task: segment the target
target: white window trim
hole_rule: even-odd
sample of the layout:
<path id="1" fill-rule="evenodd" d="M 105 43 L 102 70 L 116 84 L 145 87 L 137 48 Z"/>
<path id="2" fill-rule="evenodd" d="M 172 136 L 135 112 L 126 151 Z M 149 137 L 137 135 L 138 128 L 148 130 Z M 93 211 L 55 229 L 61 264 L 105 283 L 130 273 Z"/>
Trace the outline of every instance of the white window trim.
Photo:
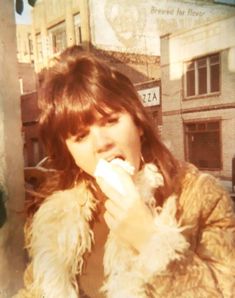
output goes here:
<path id="1" fill-rule="evenodd" d="M 64 20 L 63 22 L 56 25 L 48 29 L 48 38 L 49 46 L 50 50 L 49 51 L 51 56 L 55 56 L 61 52 L 63 51 L 63 49 L 58 51 L 54 51 L 53 44 L 53 36 L 58 34 L 59 33 L 65 32 L 65 37 L 66 35 L 66 24 Z M 66 47 L 67 45 L 67 40 L 66 42 Z"/>
<path id="2" fill-rule="evenodd" d="M 219 66 L 221 62 L 219 53 L 218 52 L 219 59 L 217 63 L 210 63 L 210 57 L 214 55 L 213 54 L 209 55 L 189 61 L 185 62 L 184 65 L 184 98 L 188 99 L 207 96 L 210 95 L 218 94 L 220 91 L 211 92 L 211 76 L 210 67 L 213 65 L 219 64 Z M 203 58 L 206 58 L 207 76 L 207 92 L 202 94 L 199 94 L 199 74 L 198 69 L 199 69 L 198 65 L 198 61 Z M 189 63 L 194 63 L 195 86 L 195 94 L 193 95 L 187 95 L 187 67 Z"/>
<path id="3" fill-rule="evenodd" d="M 74 28 L 76 36 L 75 37 L 75 41 L 77 45 L 81 45 L 82 43 L 82 39 L 81 24 L 81 15 L 82 14 L 78 13 L 73 16 Z M 76 31 L 76 30 L 80 31 L 80 32 L 79 41 L 78 38 Z"/>

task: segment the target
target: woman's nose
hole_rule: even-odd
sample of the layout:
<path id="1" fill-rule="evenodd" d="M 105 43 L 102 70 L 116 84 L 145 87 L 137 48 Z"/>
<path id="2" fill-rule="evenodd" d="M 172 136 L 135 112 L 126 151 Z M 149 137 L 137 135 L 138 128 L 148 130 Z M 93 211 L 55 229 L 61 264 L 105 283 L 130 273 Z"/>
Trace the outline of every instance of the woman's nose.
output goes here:
<path id="1" fill-rule="evenodd" d="M 93 143 L 94 149 L 98 154 L 106 152 L 112 148 L 113 146 L 112 138 L 111 137 L 106 128 L 100 127 L 96 127 L 90 132 L 92 133 Z"/>

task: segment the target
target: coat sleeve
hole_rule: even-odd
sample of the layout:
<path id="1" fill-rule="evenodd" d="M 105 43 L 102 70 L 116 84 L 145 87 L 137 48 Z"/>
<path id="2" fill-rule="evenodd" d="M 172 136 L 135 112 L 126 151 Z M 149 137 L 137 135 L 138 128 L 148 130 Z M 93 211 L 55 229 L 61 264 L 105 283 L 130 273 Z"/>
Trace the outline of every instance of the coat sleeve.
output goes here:
<path id="1" fill-rule="evenodd" d="M 232 200 L 219 184 L 215 178 L 206 174 L 200 174 L 194 182 L 184 193 L 184 203 L 182 207 L 182 217 L 177 226 L 175 219 L 175 212 L 168 212 L 165 207 L 163 208 L 164 216 L 158 218 L 156 225 L 156 233 L 140 254 L 136 257 L 135 269 L 142 270 L 145 282 L 155 287 L 156 291 L 161 296 L 168 297 L 221 297 L 232 298 L 235 292 L 235 220 Z"/>
<path id="2" fill-rule="evenodd" d="M 216 179 L 210 175 L 202 174 L 201 181 L 198 187 L 198 192 L 196 199 L 200 200 L 199 210 L 201 210 L 198 220 L 198 242 L 194 251 L 194 259 L 199 258 L 202 264 L 202 268 L 211 272 L 210 278 L 214 280 L 215 287 L 222 295 L 222 297 L 234 297 L 235 289 L 235 215 L 233 202 L 229 196 L 224 190 Z M 210 280 L 204 280 L 205 286 Z"/>
<path id="3" fill-rule="evenodd" d="M 91 206 L 85 206 L 82 208 L 79 202 L 77 193 L 72 191 L 65 191 L 63 192 L 58 192 L 52 195 L 45 201 L 34 215 L 30 229 L 27 231 L 30 235 L 28 248 L 31 260 L 31 262 L 28 266 L 25 273 L 25 288 L 18 292 L 17 298 L 26 298 L 31 297 L 40 298 L 47 297 L 45 298 L 66 297 L 75 298 L 79 297 L 79 292 L 76 281 L 76 277 L 80 272 L 83 261 L 82 257 L 85 251 L 90 250 L 92 242 L 92 233 L 90 230 L 88 222 L 91 216 Z"/>

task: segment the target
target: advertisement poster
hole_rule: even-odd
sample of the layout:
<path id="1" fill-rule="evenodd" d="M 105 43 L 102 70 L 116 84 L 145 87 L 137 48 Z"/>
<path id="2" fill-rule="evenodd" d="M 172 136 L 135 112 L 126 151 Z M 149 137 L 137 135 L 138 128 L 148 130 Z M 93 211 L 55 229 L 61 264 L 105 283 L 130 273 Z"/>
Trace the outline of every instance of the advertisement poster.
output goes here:
<path id="1" fill-rule="evenodd" d="M 102 0 L 98 1 L 94 0 L 90 0 L 90 21 L 91 25 L 92 41 L 95 46 L 102 49 L 134 53 L 153 55 L 160 55 L 160 36 L 163 35 L 185 29 L 189 29 L 197 25 L 208 22 L 231 15 L 235 12 L 235 8 L 217 4 L 216 5 L 210 1 L 190 1 L 168 0 L 159 1 L 151 0 Z"/>

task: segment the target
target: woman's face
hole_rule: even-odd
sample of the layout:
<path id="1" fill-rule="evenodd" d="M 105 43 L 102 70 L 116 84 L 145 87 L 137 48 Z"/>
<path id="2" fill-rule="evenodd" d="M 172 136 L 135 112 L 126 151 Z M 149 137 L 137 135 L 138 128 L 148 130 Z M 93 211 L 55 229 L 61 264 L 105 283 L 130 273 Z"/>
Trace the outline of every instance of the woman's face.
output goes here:
<path id="1" fill-rule="evenodd" d="M 94 177 L 94 172 L 99 159 L 104 159 L 108 161 L 118 157 L 127 161 L 134 166 L 137 172 L 140 166 L 141 150 L 141 142 L 140 138 L 142 134 L 142 130 L 137 127 L 129 113 L 125 112 L 112 112 L 107 116 L 103 116 L 99 114 L 97 116 L 96 122 L 89 127 L 85 127 L 81 129 L 78 135 L 69 137 L 66 141 L 66 144 L 68 149 L 75 161 L 76 165 L 84 171 Z"/>

